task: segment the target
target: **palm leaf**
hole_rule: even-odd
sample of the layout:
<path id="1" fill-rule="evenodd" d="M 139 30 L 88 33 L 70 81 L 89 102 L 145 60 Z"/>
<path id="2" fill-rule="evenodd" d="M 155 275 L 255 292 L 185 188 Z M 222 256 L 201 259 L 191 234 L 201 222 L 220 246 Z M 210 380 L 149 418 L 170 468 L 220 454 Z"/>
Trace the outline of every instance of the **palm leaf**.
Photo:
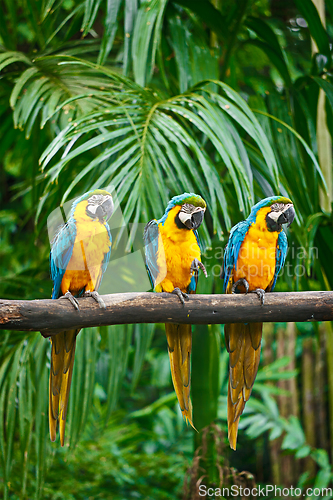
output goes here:
<path id="1" fill-rule="evenodd" d="M 150 1 L 143 1 L 140 6 L 137 15 L 133 32 L 132 50 L 133 58 L 133 69 L 136 82 L 144 87 L 146 81 L 152 76 L 157 49 L 160 42 L 161 32 L 161 28 L 165 9 L 167 4 L 167 0 L 154 0 Z"/>
<path id="2" fill-rule="evenodd" d="M 95 90 L 93 95 L 96 100 L 91 106 L 98 104 L 98 110 L 87 113 L 75 105 L 85 99 L 81 95 L 66 101 L 64 105 L 58 107 L 59 113 L 66 105 L 72 105 L 75 122 L 70 122 L 54 140 L 42 156 L 41 163 L 47 178 L 46 190 L 50 189 L 51 184 L 68 171 L 69 164 L 77 163 L 81 155 L 94 150 L 94 159 L 74 176 L 63 198 L 63 202 L 79 182 L 90 180 L 90 186 L 113 184 L 121 201 L 125 200 L 124 213 L 127 222 L 135 213 L 140 217 L 137 204 L 143 207 L 148 205 L 148 217 L 163 212 L 166 200 L 175 192 L 192 190 L 204 193 L 210 208 L 215 231 L 220 234 L 222 229 L 219 214 L 223 213 L 226 226 L 231 227 L 224 189 L 211 156 L 211 149 L 226 166 L 235 189 L 240 209 L 247 210 L 253 201 L 252 174 L 242 135 L 247 134 L 262 153 L 273 178 L 277 181 L 277 168 L 274 154 L 255 116 L 240 96 L 229 87 L 219 82 L 213 82 L 223 88 L 224 96 L 210 90 L 207 82 L 180 96 L 166 99 L 158 97 L 156 93 L 135 85 L 123 77 L 104 69 L 102 74 L 111 93 Z M 51 168 L 48 163 L 63 150 L 62 156 Z M 79 64 L 75 70 L 82 66 L 85 73 L 86 62 L 73 60 Z M 157 179 L 156 190 L 152 189 L 151 178 Z M 209 245 L 209 235 L 204 229 L 205 241 Z M 70 60 L 61 65 L 73 67 Z M 200 165 L 201 177 L 197 175 L 197 165 Z M 89 62 L 89 68 L 97 69 Z M 202 145 L 197 144 L 199 136 Z"/>

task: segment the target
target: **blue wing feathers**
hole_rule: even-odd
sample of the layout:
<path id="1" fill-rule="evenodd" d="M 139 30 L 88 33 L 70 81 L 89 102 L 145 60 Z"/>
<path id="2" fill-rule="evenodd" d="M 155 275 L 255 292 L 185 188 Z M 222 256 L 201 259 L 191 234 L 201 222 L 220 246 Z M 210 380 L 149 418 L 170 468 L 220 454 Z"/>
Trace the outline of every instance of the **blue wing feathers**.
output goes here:
<path id="1" fill-rule="evenodd" d="M 233 267 L 237 264 L 238 256 L 241 245 L 243 242 L 246 234 L 251 224 L 248 220 L 239 222 L 236 226 L 234 226 L 231 230 L 228 242 L 225 250 L 224 257 L 223 269 L 221 278 L 222 277 L 224 281 L 222 286 L 225 292 L 230 278 Z"/>
<path id="2" fill-rule="evenodd" d="M 287 242 L 287 237 L 284 231 L 282 230 L 279 235 L 277 244 L 276 257 L 276 264 L 273 284 L 271 290 L 272 291 L 273 291 L 275 286 L 278 275 L 284 265 L 286 257 L 288 245 Z"/>
<path id="3" fill-rule="evenodd" d="M 76 226 L 76 222 L 74 217 L 70 217 L 67 222 L 59 231 L 55 236 L 51 244 L 50 261 L 50 271 L 53 284 L 52 299 L 56 299 L 60 297 L 61 293 L 60 289 L 62 280 L 72 255 L 74 243 L 76 238 L 77 231 Z M 97 280 L 95 289 L 98 289 L 101 283 L 103 275 L 105 272 L 110 259 L 112 238 L 109 226 L 105 223 L 110 242 L 110 247 L 109 252 L 105 254 L 103 261 L 101 265 L 101 270 Z"/>
<path id="4" fill-rule="evenodd" d="M 200 250 L 201 253 L 203 248 L 203 247 L 199 234 L 197 230 L 194 230 L 193 232 L 196 238 L 196 240 Z"/>
<path id="5" fill-rule="evenodd" d="M 53 239 L 50 255 L 50 271 L 54 286 L 53 285 L 52 299 L 57 299 L 60 295 L 60 290 L 61 282 L 71 257 L 76 236 L 76 226 L 74 218 L 70 218 L 67 222 L 59 231 Z"/>
<path id="6" fill-rule="evenodd" d="M 143 238 L 144 238 L 145 250 L 145 260 L 146 266 L 151 284 L 154 289 L 155 283 L 157 279 L 159 272 L 157 261 L 158 245 L 159 239 L 159 234 L 158 221 L 155 219 L 153 219 L 145 226 Z"/>
<path id="7" fill-rule="evenodd" d="M 195 273 L 191 278 L 190 284 L 189 285 L 187 289 L 187 293 L 195 293 L 197 287 L 198 275 L 196 271 Z"/>

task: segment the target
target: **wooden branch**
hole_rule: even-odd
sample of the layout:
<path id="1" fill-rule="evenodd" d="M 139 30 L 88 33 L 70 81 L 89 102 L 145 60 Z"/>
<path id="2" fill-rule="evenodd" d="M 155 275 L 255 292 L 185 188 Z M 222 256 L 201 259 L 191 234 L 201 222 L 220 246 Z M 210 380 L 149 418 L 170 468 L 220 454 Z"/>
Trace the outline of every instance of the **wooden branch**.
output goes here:
<path id="1" fill-rule="evenodd" d="M 68 300 L 8 300 L 0 299 L 0 329 L 14 330 L 41 331 L 44 336 L 54 335 L 60 330 L 105 325 L 139 323 L 163 323 L 167 322 L 201 324 L 217 324 L 239 322 L 269 322 L 324 321 L 333 320 L 333 292 L 322 291 L 318 292 L 266 293 L 265 302 L 262 306 L 256 294 L 240 295 L 190 295 L 184 307 L 176 296 L 166 293 L 123 293 L 106 295 L 102 296 L 107 308 L 102 310 L 92 298 L 79 298 L 80 311 L 75 310 Z"/>

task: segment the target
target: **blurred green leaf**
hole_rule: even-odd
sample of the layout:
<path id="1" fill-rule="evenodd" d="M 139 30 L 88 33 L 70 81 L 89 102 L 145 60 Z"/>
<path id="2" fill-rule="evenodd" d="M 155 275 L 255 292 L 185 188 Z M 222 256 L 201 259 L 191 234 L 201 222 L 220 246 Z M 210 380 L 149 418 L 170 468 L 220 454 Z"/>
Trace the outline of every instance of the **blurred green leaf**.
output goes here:
<path id="1" fill-rule="evenodd" d="M 167 0 L 154 0 L 148 1 L 144 0 L 141 4 L 137 14 L 133 34 L 132 46 L 133 68 L 135 80 L 139 85 L 144 86 L 151 76 L 153 72 L 154 68 L 156 53 L 160 42 L 161 32 L 161 28 L 165 9 L 167 4 Z"/>
<path id="2" fill-rule="evenodd" d="M 311 455 L 312 457 L 316 462 L 319 466 L 321 468 L 326 469 L 324 468 L 330 469 L 330 463 L 327 451 L 323 449 L 317 449 L 312 451 Z"/>
<path id="3" fill-rule="evenodd" d="M 299 448 L 303 446 L 305 442 L 305 437 L 304 432 L 299 421 L 297 417 L 291 416 L 289 419 L 289 425 L 288 423 L 287 433 L 284 438 L 282 444 L 281 449 L 289 449 L 294 450 Z"/>
<path id="4" fill-rule="evenodd" d="M 284 54 L 283 53 L 277 37 L 269 24 L 259 18 L 249 17 L 246 21 L 246 26 L 253 30 L 261 40 L 251 40 L 248 42 L 255 45 L 265 52 L 272 64 L 274 64 L 278 71 L 279 71 L 287 86 L 291 86 L 291 80 L 288 68 L 286 63 Z"/>
<path id="5" fill-rule="evenodd" d="M 311 34 L 315 41 L 317 45 L 319 52 L 329 57 L 330 55 L 330 49 L 328 36 L 326 31 L 321 22 L 320 17 L 316 8 L 314 4 L 311 0 L 295 0 L 295 4 L 304 17 L 309 27 Z"/>
<path id="6" fill-rule="evenodd" d="M 199 16 L 202 22 L 206 23 L 208 27 L 209 27 L 223 39 L 226 39 L 227 30 L 224 29 L 226 21 L 226 18 L 222 16 L 220 11 L 213 6 L 209 0 L 172 0 L 176 3 L 180 5 L 189 9 Z"/>
<path id="7" fill-rule="evenodd" d="M 122 0 L 107 0 L 107 10 L 105 20 L 105 28 L 102 41 L 98 60 L 98 64 L 103 64 L 111 50 L 114 40 L 118 26 L 117 19 L 118 13 Z"/>
<path id="8" fill-rule="evenodd" d="M 310 455 L 311 451 L 311 447 L 308 445 L 304 445 L 303 447 L 299 448 L 295 455 L 296 458 L 304 458 Z"/>

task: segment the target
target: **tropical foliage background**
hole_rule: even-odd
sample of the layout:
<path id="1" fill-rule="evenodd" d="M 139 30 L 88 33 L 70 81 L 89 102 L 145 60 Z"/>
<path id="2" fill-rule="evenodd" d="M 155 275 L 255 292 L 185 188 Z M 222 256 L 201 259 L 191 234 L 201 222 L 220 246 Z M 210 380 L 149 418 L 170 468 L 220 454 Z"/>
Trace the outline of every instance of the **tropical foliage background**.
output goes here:
<path id="1" fill-rule="evenodd" d="M 230 227 L 246 216 L 252 204 L 261 197 L 282 193 L 292 197 L 298 217 L 288 234 L 290 246 L 286 270 L 278 282 L 278 290 L 325 290 L 333 287 L 332 163 L 333 103 L 333 5 L 331 1 L 291 0 L 66 0 L 1 0 L 0 47 L 0 162 L 0 254 L 1 258 L 0 297 L 12 299 L 47 298 L 51 293 L 48 265 L 49 244 L 46 219 L 54 209 L 89 189 L 113 184 L 126 223 L 143 223 L 162 214 L 171 196 L 188 190 L 201 193 L 210 207 L 200 236 L 205 247 L 204 259 L 210 278 L 198 281 L 200 293 L 222 292 L 217 272 Z M 242 419 L 237 453 L 229 451 L 226 439 L 227 356 L 223 341 L 223 325 L 195 327 L 193 336 L 192 391 L 196 434 L 183 423 L 171 385 L 163 325 L 122 326 L 83 330 L 79 335 L 68 419 L 68 447 L 49 443 L 47 423 L 49 344 L 39 333 L 2 332 L 0 342 L 0 489 L 4 499 L 154 499 L 195 498 L 199 481 L 207 485 L 264 484 L 325 487 L 331 483 L 333 438 L 333 334 L 330 324 L 287 324 L 265 325 L 262 363 L 250 402 Z M 140 225 L 130 224 L 128 232 L 114 228 L 115 247 L 128 254 L 141 242 Z"/>

